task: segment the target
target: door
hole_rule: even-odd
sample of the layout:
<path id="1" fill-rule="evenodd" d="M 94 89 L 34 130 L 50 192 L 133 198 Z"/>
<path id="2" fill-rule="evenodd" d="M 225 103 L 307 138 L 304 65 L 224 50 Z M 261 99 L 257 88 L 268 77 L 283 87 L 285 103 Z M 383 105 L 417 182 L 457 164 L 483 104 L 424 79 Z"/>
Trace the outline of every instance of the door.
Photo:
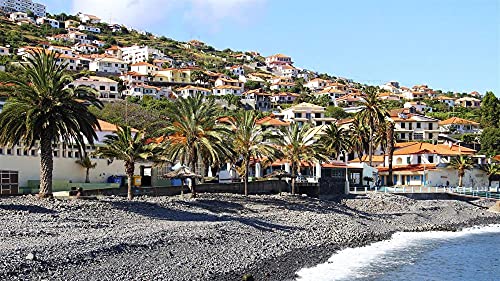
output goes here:
<path id="1" fill-rule="evenodd" d="M 141 185 L 144 187 L 151 187 L 152 183 L 152 167 L 145 166 L 141 166 L 141 177 L 142 177 L 141 181 Z"/>

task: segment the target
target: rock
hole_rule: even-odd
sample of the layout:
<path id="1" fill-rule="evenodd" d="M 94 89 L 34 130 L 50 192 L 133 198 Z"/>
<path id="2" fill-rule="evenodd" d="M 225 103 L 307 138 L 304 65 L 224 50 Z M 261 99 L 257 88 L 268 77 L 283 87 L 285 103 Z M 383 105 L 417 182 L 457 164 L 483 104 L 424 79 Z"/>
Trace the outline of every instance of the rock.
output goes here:
<path id="1" fill-rule="evenodd" d="M 31 252 L 24 258 L 27 260 L 35 260 L 35 258 L 36 258 L 34 253 L 32 252 Z"/>

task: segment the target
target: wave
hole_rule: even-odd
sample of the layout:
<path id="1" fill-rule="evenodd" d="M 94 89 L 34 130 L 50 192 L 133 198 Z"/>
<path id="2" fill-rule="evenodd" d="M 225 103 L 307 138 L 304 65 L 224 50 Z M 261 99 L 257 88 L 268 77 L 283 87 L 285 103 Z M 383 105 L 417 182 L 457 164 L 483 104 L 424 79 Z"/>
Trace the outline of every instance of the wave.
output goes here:
<path id="1" fill-rule="evenodd" d="M 441 231 L 423 232 L 399 232 L 392 235 L 391 239 L 374 243 L 360 248 L 348 248 L 340 251 L 333 255 L 326 263 L 310 268 L 304 268 L 297 272 L 297 281 L 328 281 L 352 279 L 361 279 L 366 278 L 374 272 L 366 269 L 374 264 L 380 270 L 384 271 L 399 265 L 411 262 L 412 257 L 400 258 L 399 252 L 403 251 L 410 252 L 416 252 L 423 251 L 424 243 L 435 242 L 440 242 L 444 240 L 452 240 L 461 237 L 472 235 L 500 233 L 500 225 L 490 225 L 481 227 L 471 227 L 458 232 L 445 232 Z M 377 260 L 384 256 L 389 256 L 393 254 L 395 258 L 389 258 L 390 263 L 381 264 L 377 265 Z"/>

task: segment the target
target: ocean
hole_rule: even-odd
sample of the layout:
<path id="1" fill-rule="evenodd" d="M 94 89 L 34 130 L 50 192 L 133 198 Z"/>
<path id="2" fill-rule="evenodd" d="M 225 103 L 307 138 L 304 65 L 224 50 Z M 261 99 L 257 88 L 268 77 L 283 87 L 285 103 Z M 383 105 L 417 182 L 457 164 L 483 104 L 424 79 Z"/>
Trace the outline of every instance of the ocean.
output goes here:
<path id="1" fill-rule="evenodd" d="M 340 251 L 332 256 L 327 263 L 321 264 L 311 268 L 306 268 L 299 271 L 297 281 L 321 281 L 354 280 L 365 281 L 369 280 L 384 281 L 390 281 L 401 280 L 405 281 L 430 280 L 442 281 L 475 280 L 500 280 L 500 225 L 470 228 L 459 232 L 433 232 L 411 233 L 395 233 L 390 240 L 378 242 L 359 248 L 350 248 Z"/>

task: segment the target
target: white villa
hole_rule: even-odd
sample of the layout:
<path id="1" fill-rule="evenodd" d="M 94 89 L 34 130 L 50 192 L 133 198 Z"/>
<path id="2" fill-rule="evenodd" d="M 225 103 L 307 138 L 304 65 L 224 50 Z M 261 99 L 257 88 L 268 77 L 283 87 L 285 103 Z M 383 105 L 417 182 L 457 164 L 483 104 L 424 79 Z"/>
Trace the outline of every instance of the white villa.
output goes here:
<path id="1" fill-rule="evenodd" d="M 124 73 L 128 71 L 128 64 L 125 62 L 121 60 L 114 58 L 98 58 L 91 62 L 89 66 L 89 70 L 92 71 L 103 73 L 118 74 Z"/>
<path id="2" fill-rule="evenodd" d="M 153 75 L 159 70 L 158 66 L 153 65 L 146 62 L 138 62 L 136 63 L 135 63 L 130 66 L 132 72 L 136 72 L 145 75 Z"/>
<path id="3" fill-rule="evenodd" d="M 222 86 L 217 86 L 213 88 L 213 94 L 219 96 L 230 95 L 241 96 L 243 92 L 243 90 L 241 87 L 237 86 L 225 85 L 220 85 Z"/>
<path id="4" fill-rule="evenodd" d="M 47 24 L 51 26 L 53 28 L 59 28 L 60 26 L 60 22 L 57 20 L 49 18 L 43 17 L 41 17 L 36 19 L 36 23 L 39 25 Z"/>
<path id="5" fill-rule="evenodd" d="M 207 96 L 211 94 L 211 90 L 205 88 L 193 86 L 190 85 L 185 87 L 179 88 L 176 90 L 178 98 L 179 97 L 180 97 L 184 98 L 196 96 L 197 94 L 201 94 L 205 96 Z"/>
<path id="6" fill-rule="evenodd" d="M 88 23 L 95 24 L 100 23 L 101 19 L 96 16 L 88 14 L 79 13 L 78 12 L 77 17 L 79 17 L 80 21 L 84 23 Z"/>
<path id="7" fill-rule="evenodd" d="M 432 118 L 419 114 L 418 115 L 413 107 L 408 109 L 401 109 L 391 110 L 389 119 L 395 123 L 395 133 L 396 137 L 399 141 L 426 140 L 437 140 L 440 132 L 439 127 L 439 120 Z"/>
<path id="8" fill-rule="evenodd" d="M 99 99 L 117 99 L 121 98 L 120 94 L 118 91 L 118 82 L 104 77 L 91 76 L 89 77 L 82 77 L 74 81 L 71 85 L 77 86 L 81 85 L 91 87 L 99 92 Z"/>
<path id="9" fill-rule="evenodd" d="M 315 126 L 325 125 L 332 123 L 337 120 L 333 118 L 325 118 L 325 107 L 320 106 L 308 103 L 301 103 L 282 111 L 279 115 L 283 117 L 283 120 L 290 122 L 296 122 L 299 124 L 310 123 Z"/>
<path id="10" fill-rule="evenodd" d="M 469 108 L 480 108 L 481 104 L 481 100 L 471 97 L 465 97 L 458 99 L 455 101 L 455 105 L 464 107 Z"/>
<path id="11" fill-rule="evenodd" d="M 453 117 L 439 122 L 439 126 L 444 132 L 464 134 L 465 133 L 479 133 L 481 132 L 480 127 L 480 123 L 469 120 L 464 119 L 457 117 Z"/>
<path id="12" fill-rule="evenodd" d="M 40 17 L 45 17 L 46 15 L 46 6 L 42 4 L 34 2 L 30 0 L 1 0 L 0 3 L 0 8 L 7 12 L 7 13 L 18 12 L 26 12 L 27 10 L 32 11 L 35 16 Z"/>
<path id="13" fill-rule="evenodd" d="M 101 32 L 100 28 L 91 26 L 83 25 L 79 25 L 78 28 L 81 31 L 86 31 L 99 34 L 100 32 L 101 34 Z"/>
<path id="14" fill-rule="evenodd" d="M 328 85 L 329 81 L 320 78 L 316 78 L 309 81 L 305 84 L 304 83 L 304 87 L 308 88 L 311 90 L 319 90 L 324 88 Z"/>
<path id="15" fill-rule="evenodd" d="M 292 59 L 291 57 L 281 54 L 276 54 L 268 57 L 266 57 L 265 62 L 267 66 L 272 67 L 278 66 L 280 65 L 289 64 L 289 65 L 293 64 Z"/>

